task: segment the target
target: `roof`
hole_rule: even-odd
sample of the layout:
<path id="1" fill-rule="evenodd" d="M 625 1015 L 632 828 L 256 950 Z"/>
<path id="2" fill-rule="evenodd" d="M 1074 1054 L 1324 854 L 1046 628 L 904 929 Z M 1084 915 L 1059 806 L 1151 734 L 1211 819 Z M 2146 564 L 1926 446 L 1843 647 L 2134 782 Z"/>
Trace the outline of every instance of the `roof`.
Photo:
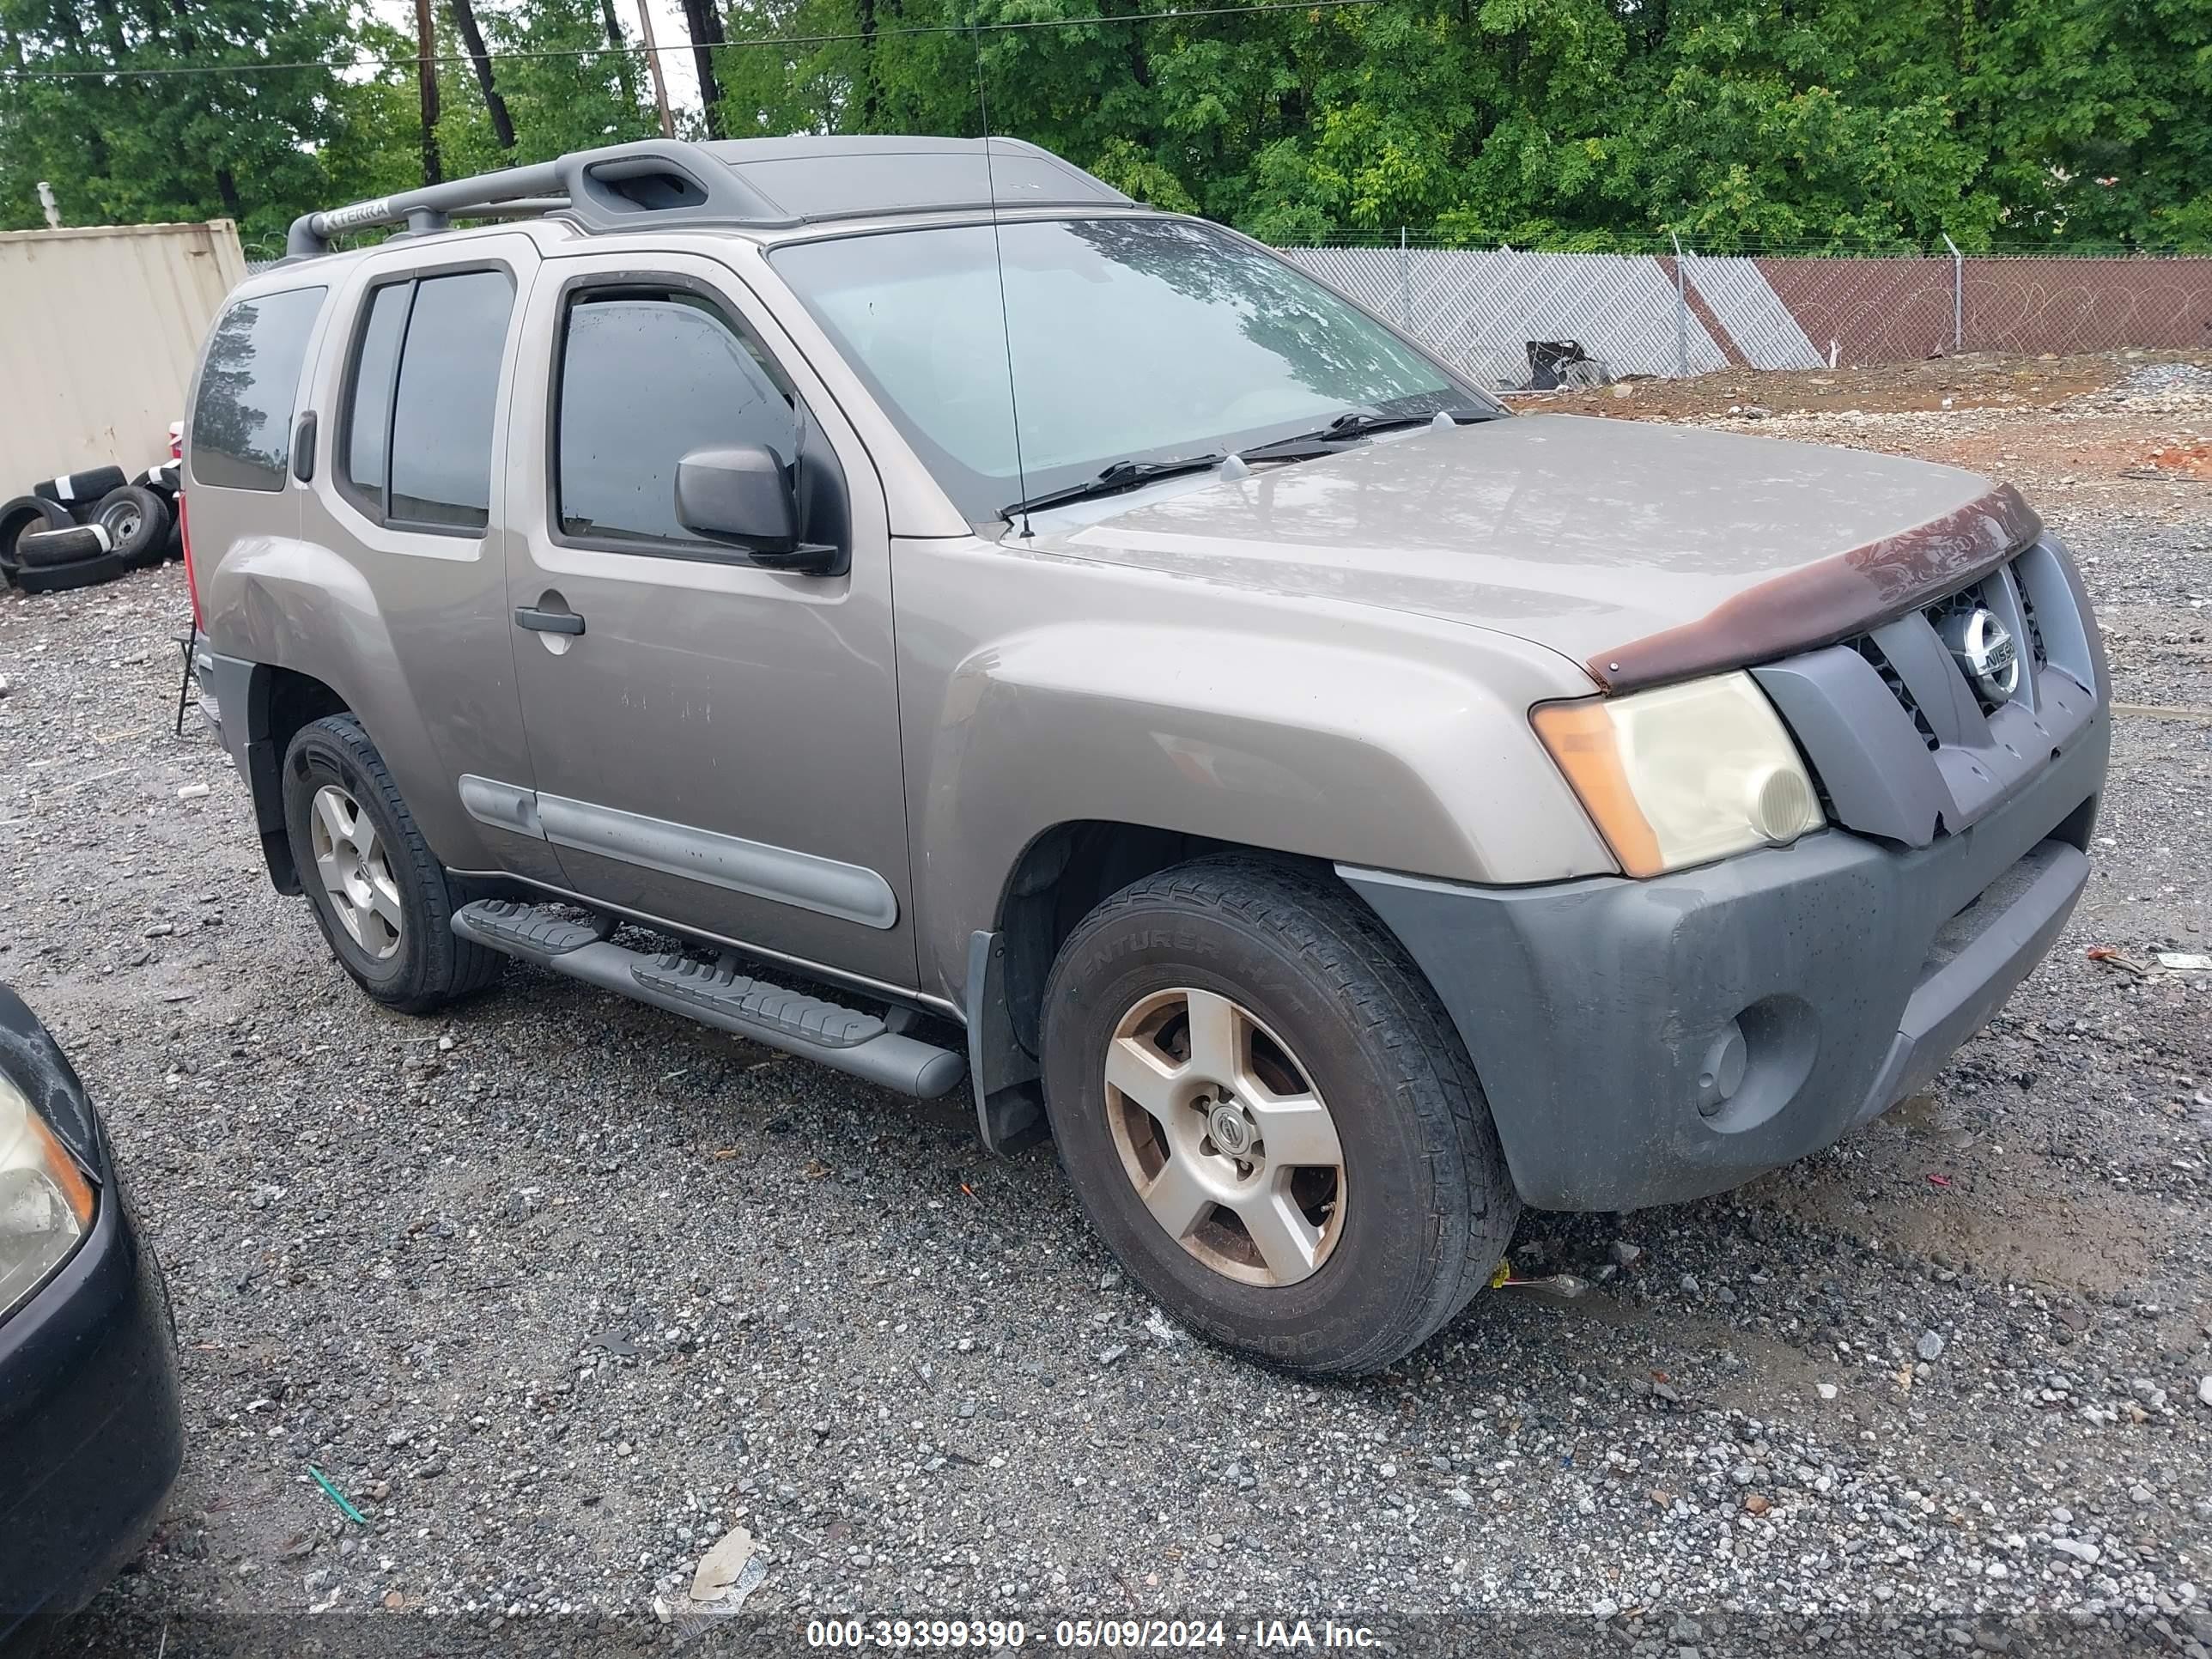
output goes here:
<path id="1" fill-rule="evenodd" d="M 952 209 L 1131 207 L 1132 198 L 1037 146 L 1010 138 L 963 139 L 906 136 L 800 136 L 698 143 L 659 139 L 574 152 L 552 161 L 489 173 L 302 215 L 291 227 L 287 254 L 301 258 L 330 252 L 331 235 L 375 225 L 402 225 L 410 235 L 443 231 L 456 217 L 495 219 L 558 215 L 588 232 L 629 230 L 653 225 L 775 229 L 856 217 Z"/>

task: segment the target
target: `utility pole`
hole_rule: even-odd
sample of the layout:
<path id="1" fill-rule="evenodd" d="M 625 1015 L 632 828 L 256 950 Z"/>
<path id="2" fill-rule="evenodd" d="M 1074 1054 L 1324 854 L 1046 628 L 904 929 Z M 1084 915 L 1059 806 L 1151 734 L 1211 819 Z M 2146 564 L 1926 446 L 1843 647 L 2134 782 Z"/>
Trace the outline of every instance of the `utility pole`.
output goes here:
<path id="1" fill-rule="evenodd" d="M 1951 255 L 1954 265 L 1954 353 L 1963 349 L 1963 254 L 1946 232 L 1942 239 Z"/>
<path id="2" fill-rule="evenodd" d="M 441 183 L 442 173 L 436 131 L 439 112 L 434 38 L 431 0 L 416 0 L 415 6 L 418 39 L 418 82 L 420 98 L 422 182 L 426 186 Z"/>
<path id="3" fill-rule="evenodd" d="M 1678 234 L 1670 229 L 1669 234 L 1674 251 L 1676 283 L 1678 290 L 1676 313 L 1678 376 L 1687 377 L 1688 313 L 1686 304 L 1686 264 Z"/>
<path id="4" fill-rule="evenodd" d="M 672 139 L 675 134 L 665 80 L 658 54 L 649 8 L 649 0 L 636 0 L 643 45 L 647 61 L 663 137 Z"/>

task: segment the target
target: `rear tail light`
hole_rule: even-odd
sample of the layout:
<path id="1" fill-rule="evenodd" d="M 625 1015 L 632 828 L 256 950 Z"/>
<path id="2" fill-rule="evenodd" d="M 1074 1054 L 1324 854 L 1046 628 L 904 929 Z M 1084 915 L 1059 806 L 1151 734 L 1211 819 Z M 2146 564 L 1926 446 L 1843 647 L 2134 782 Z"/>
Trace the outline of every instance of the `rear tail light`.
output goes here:
<path id="1" fill-rule="evenodd" d="M 198 592 L 185 493 L 180 489 L 175 497 L 181 546 L 193 623 L 196 631 L 204 631 L 200 599 Z"/>
<path id="2" fill-rule="evenodd" d="M 181 422 L 173 422 L 169 424 L 168 431 L 170 459 L 173 461 L 182 461 L 183 427 Z"/>

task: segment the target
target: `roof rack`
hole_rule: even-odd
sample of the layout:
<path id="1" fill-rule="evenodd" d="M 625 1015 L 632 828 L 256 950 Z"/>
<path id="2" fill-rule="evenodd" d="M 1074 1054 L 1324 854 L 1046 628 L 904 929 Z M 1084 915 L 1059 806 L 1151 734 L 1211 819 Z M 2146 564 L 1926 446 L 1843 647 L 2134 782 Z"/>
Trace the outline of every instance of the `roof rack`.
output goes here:
<path id="1" fill-rule="evenodd" d="M 374 226 L 400 226 L 404 235 L 434 234 L 458 219 L 506 219 L 557 215 L 592 233 L 637 228 L 642 223 L 773 229 L 836 218 L 953 209 L 1130 207 L 1131 198 L 1050 153 L 1020 140 L 815 136 L 703 143 L 653 139 L 570 153 L 551 161 L 499 171 L 302 215 L 294 222 L 288 238 L 287 258 L 307 258 L 330 252 L 333 235 Z"/>

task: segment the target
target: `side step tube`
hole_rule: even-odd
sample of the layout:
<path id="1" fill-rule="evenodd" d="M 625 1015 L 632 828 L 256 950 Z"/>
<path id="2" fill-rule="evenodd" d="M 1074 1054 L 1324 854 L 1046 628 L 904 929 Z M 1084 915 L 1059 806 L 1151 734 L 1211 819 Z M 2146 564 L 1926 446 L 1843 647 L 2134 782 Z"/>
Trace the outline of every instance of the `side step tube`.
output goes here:
<path id="1" fill-rule="evenodd" d="M 577 924 L 541 908 L 493 899 L 463 906 L 452 918 L 453 931 L 459 937 L 640 1001 L 806 1059 L 915 1098 L 937 1098 L 960 1085 L 968 1068 L 964 1055 L 888 1030 L 874 1017 L 679 958 L 651 955 L 614 944 L 589 924 Z"/>

